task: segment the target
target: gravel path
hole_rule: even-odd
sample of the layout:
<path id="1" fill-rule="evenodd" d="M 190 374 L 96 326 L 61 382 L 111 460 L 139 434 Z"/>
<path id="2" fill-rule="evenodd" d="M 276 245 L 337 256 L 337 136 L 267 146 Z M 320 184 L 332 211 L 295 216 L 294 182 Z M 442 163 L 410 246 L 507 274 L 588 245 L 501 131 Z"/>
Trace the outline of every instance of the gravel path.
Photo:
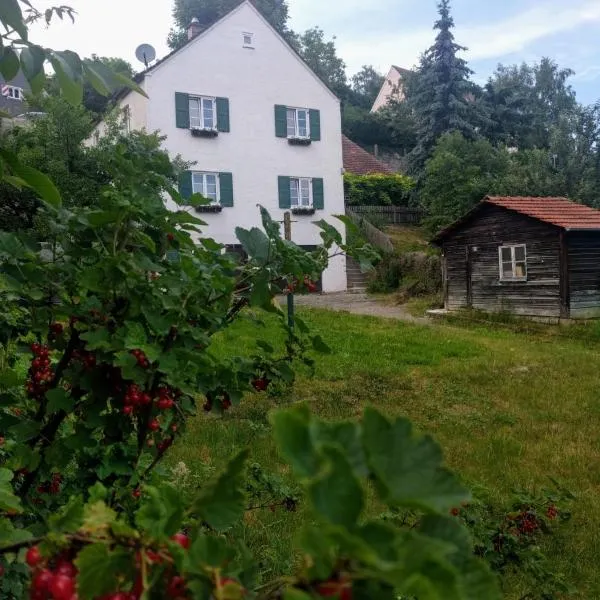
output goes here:
<path id="1" fill-rule="evenodd" d="M 296 305 L 327 309 L 337 311 L 345 311 L 350 313 L 394 319 L 421 324 L 429 324 L 430 320 L 424 317 L 415 317 L 409 313 L 401 306 L 390 306 L 381 304 L 371 298 L 367 294 L 361 293 L 355 294 L 344 292 L 341 293 L 327 294 L 320 295 L 318 294 L 295 296 Z M 286 299 L 282 299 L 283 305 Z"/>

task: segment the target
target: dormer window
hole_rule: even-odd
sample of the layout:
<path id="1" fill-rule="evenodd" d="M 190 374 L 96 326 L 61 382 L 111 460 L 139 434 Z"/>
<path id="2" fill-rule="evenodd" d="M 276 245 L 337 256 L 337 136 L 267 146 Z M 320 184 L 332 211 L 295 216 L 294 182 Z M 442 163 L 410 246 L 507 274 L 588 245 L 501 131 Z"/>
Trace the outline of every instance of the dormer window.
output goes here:
<path id="1" fill-rule="evenodd" d="M 246 48 L 253 49 L 254 47 L 254 34 L 249 32 L 244 32 L 243 35 L 243 47 Z"/>

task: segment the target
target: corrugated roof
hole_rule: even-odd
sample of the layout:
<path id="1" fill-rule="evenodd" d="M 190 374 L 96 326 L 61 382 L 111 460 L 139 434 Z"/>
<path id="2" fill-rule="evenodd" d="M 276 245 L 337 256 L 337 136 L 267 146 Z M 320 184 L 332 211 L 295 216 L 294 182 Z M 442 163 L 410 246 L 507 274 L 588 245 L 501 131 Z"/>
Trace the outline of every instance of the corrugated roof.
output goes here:
<path id="1" fill-rule="evenodd" d="M 344 169 L 348 172 L 359 175 L 363 175 L 376 173 L 393 174 L 394 172 L 390 167 L 362 148 L 345 136 L 342 136 L 343 156 L 343 161 Z"/>
<path id="2" fill-rule="evenodd" d="M 489 196 L 483 201 L 485 202 L 506 208 L 565 229 L 600 229 L 600 211 L 572 201 L 563 197 L 511 197 Z"/>

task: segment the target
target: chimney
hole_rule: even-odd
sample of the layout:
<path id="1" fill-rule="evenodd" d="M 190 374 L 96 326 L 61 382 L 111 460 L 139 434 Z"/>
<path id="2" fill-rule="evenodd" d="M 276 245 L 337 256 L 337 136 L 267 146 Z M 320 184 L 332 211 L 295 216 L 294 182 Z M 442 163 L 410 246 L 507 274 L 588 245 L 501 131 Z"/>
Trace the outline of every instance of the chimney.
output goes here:
<path id="1" fill-rule="evenodd" d="M 199 20 L 195 17 L 194 17 L 188 27 L 187 34 L 188 32 L 188 41 L 191 40 L 197 36 L 201 31 L 201 26 Z"/>

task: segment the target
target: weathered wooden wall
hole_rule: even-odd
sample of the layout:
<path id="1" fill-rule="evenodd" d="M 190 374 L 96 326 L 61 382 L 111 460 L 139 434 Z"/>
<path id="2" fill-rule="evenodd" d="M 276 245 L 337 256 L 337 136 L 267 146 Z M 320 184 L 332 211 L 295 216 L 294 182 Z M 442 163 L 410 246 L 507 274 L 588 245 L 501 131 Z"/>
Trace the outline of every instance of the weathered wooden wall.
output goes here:
<path id="1" fill-rule="evenodd" d="M 569 270 L 570 314 L 571 318 L 600 318 L 600 233 L 570 232 L 566 237 L 569 254 Z"/>
<path id="2" fill-rule="evenodd" d="M 504 311 L 527 316 L 561 317 L 560 280 L 560 254 L 559 229 L 511 211 L 489 205 L 482 209 L 472 220 L 449 234 L 442 244 L 446 263 L 446 308 L 453 309 L 468 306 L 467 256 L 470 248 L 472 265 L 472 308 L 493 312 Z M 526 281 L 509 282 L 500 280 L 498 250 L 500 245 L 526 244 L 528 277 Z"/>

